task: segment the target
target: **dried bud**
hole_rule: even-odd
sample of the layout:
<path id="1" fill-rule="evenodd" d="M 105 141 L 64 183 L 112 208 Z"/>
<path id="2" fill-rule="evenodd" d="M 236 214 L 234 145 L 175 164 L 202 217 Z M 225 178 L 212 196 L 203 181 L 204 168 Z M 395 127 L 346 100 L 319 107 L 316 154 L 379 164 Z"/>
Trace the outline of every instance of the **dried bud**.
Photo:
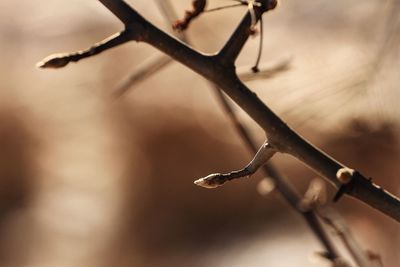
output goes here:
<path id="1" fill-rule="evenodd" d="M 336 174 L 337 179 L 343 184 L 347 184 L 352 180 L 354 172 L 356 172 L 352 169 L 348 168 L 342 168 L 338 170 Z"/>
<path id="2" fill-rule="evenodd" d="M 206 6 L 207 2 L 206 0 L 193 0 L 192 4 L 193 8 L 192 10 L 188 11 L 185 12 L 185 15 L 183 19 L 177 21 L 173 24 L 173 28 L 174 30 L 183 31 L 187 29 L 192 20 L 198 16 L 202 13 L 203 13 Z"/>

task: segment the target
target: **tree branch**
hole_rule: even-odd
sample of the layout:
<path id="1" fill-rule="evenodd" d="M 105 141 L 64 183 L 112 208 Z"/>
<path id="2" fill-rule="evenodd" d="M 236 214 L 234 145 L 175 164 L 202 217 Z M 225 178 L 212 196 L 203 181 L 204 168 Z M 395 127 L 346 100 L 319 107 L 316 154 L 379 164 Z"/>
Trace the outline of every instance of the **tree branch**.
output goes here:
<path id="1" fill-rule="evenodd" d="M 251 20 L 248 12 L 228 42 L 230 45 L 225 47 L 218 55 L 206 55 L 198 52 L 162 31 L 146 20 L 122 0 L 99 0 L 116 15 L 119 19 L 125 23 L 125 27 L 134 33 L 132 39 L 145 42 L 155 47 L 193 70 L 214 83 L 227 93 L 265 132 L 271 145 L 280 152 L 290 154 L 297 158 L 338 187 L 344 188 L 343 192 L 354 197 L 377 209 L 396 220 L 400 222 L 400 200 L 384 190 L 356 171 L 352 177 L 351 182 L 344 187 L 336 177 L 336 173 L 345 166 L 341 164 L 313 146 L 290 128 L 275 114 L 249 89 L 240 81 L 236 74 L 233 62 L 247 40 L 248 36 L 245 32 L 251 25 Z M 263 5 L 268 5 L 275 1 L 262 0 Z M 244 36 L 237 36 L 236 32 L 242 32 Z"/>

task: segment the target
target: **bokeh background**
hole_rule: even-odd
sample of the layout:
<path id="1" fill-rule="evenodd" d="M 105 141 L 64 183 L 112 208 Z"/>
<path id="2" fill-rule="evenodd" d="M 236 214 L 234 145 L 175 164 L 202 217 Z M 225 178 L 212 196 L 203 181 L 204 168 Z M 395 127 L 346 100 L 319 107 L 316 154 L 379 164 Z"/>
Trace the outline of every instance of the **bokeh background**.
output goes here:
<path id="1" fill-rule="evenodd" d="M 322 248 L 297 213 L 290 209 L 277 192 L 262 197 L 256 189 L 262 175 L 233 182 L 216 190 L 206 190 L 193 185 L 193 180 L 214 172 L 227 172 L 244 166 L 251 157 L 236 134 L 209 86 L 201 77 L 177 63 L 173 63 L 117 99 L 112 95 L 117 84 L 148 58 L 159 53 L 144 43 L 130 43 L 59 70 L 38 70 L 34 64 L 51 53 L 83 49 L 121 29 L 122 25 L 97 1 L 62 0 L 42 1 L 23 0 L 19 1 L 2 0 L 0 4 L 0 199 L 0 266 L 75 266 L 153 266 L 158 267 L 181 266 L 330 266 L 327 262 L 314 255 Z M 290 60 L 289 69 L 269 79 L 258 78 L 247 83 L 269 106 L 305 137 L 345 164 L 358 169 L 395 194 L 400 195 L 399 101 L 400 97 L 400 4 L 399 0 L 308 1 L 282 0 L 278 8 L 264 16 L 265 35 L 261 68 Z M 400 229 L 398 224 L 354 199 L 345 198 L 333 206 L 340 211 L 362 247 L 378 254 L 386 267 L 399 266 Z M 247 9 L 242 7 L 203 15 L 192 24 L 188 32 L 195 48 L 205 52 L 215 52 L 223 45 Z M 287 156 L 278 156 L 272 160 L 303 194 L 315 175 L 300 163 Z M 130 0 L 131 4 L 153 23 L 167 31 L 171 30 L 154 1 Z M 255 61 L 259 36 L 250 39 L 236 64 L 246 72 Z M 241 119 L 261 145 L 264 133 L 236 107 Z M 170 0 L 180 15 L 192 4 L 188 0 Z M 230 1 L 210 0 L 209 8 L 232 3 Z M 329 198 L 334 193 L 329 186 Z"/>

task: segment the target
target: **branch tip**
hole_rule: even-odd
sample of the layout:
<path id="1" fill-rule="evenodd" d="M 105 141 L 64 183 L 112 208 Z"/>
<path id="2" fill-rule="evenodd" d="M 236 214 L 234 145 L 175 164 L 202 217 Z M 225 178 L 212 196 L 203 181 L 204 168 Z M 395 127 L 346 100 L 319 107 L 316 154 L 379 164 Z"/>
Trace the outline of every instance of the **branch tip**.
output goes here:
<path id="1" fill-rule="evenodd" d="M 68 63 L 72 62 L 76 62 L 82 59 L 94 56 L 104 51 L 125 43 L 132 39 L 129 28 L 115 34 L 107 38 L 102 41 L 95 44 L 87 49 L 71 53 L 61 53 L 50 55 L 35 65 L 39 68 L 60 68 L 65 67 Z"/>
<path id="2" fill-rule="evenodd" d="M 48 68 L 52 68 L 56 69 L 57 68 L 61 68 L 67 65 L 70 61 L 68 57 L 70 55 L 63 53 L 60 54 L 54 54 L 47 57 L 37 63 L 36 66 L 38 68 L 43 68 L 41 69 Z"/>
<path id="3" fill-rule="evenodd" d="M 210 189 L 216 188 L 220 186 L 225 183 L 229 179 L 225 179 L 223 174 L 219 173 L 214 173 L 216 174 L 211 174 L 205 177 L 199 179 L 195 181 L 194 182 L 195 185 Z"/>

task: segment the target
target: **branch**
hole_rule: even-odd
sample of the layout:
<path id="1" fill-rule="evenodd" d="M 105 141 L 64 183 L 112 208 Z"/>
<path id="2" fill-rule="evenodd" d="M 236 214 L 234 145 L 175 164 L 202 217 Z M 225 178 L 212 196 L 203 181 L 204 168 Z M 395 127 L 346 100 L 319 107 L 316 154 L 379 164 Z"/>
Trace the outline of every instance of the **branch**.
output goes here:
<path id="1" fill-rule="evenodd" d="M 244 168 L 238 171 L 234 171 L 227 174 L 215 173 L 199 179 L 194 182 L 196 185 L 201 186 L 207 188 L 215 188 L 223 184 L 228 181 L 235 179 L 244 177 L 248 177 L 253 174 L 273 156 L 277 152 L 269 143 L 264 143 L 258 151 L 250 163 Z"/>
<path id="2" fill-rule="evenodd" d="M 146 20 L 124 2 L 120 0 L 99 0 L 119 18 L 125 22 L 125 27 L 133 33 L 132 40 L 143 41 L 155 47 L 217 85 L 229 96 L 265 131 L 269 142 L 277 151 L 290 154 L 300 160 L 336 186 L 341 187 L 343 192 L 356 198 L 377 209 L 396 220 L 400 222 L 400 200 L 373 183 L 367 178 L 355 171 L 350 183 L 344 187 L 335 175 L 339 170 L 346 167 L 316 148 L 291 129 L 258 98 L 256 94 L 244 85 L 236 75 L 234 63 L 237 56 L 250 35 L 246 32 L 251 26 L 251 16 L 248 12 L 222 51 L 216 55 L 207 55 L 200 53 L 162 31 Z M 264 8 L 277 1 L 269 0 L 260 1 Z M 256 14 L 264 10 L 256 7 Z M 128 19 L 126 14 L 130 14 Z"/>
<path id="3" fill-rule="evenodd" d="M 72 62 L 76 62 L 82 59 L 96 55 L 104 51 L 112 48 L 127 42 L 133 38 L 127 29 L 123 31 L 113 35 L 85 50 L 80 51 L 72 53 L 53 54 L 38 62 L 36 66 L 40 68 L 58 68 L 65 67 L 68 63 Z"/>

